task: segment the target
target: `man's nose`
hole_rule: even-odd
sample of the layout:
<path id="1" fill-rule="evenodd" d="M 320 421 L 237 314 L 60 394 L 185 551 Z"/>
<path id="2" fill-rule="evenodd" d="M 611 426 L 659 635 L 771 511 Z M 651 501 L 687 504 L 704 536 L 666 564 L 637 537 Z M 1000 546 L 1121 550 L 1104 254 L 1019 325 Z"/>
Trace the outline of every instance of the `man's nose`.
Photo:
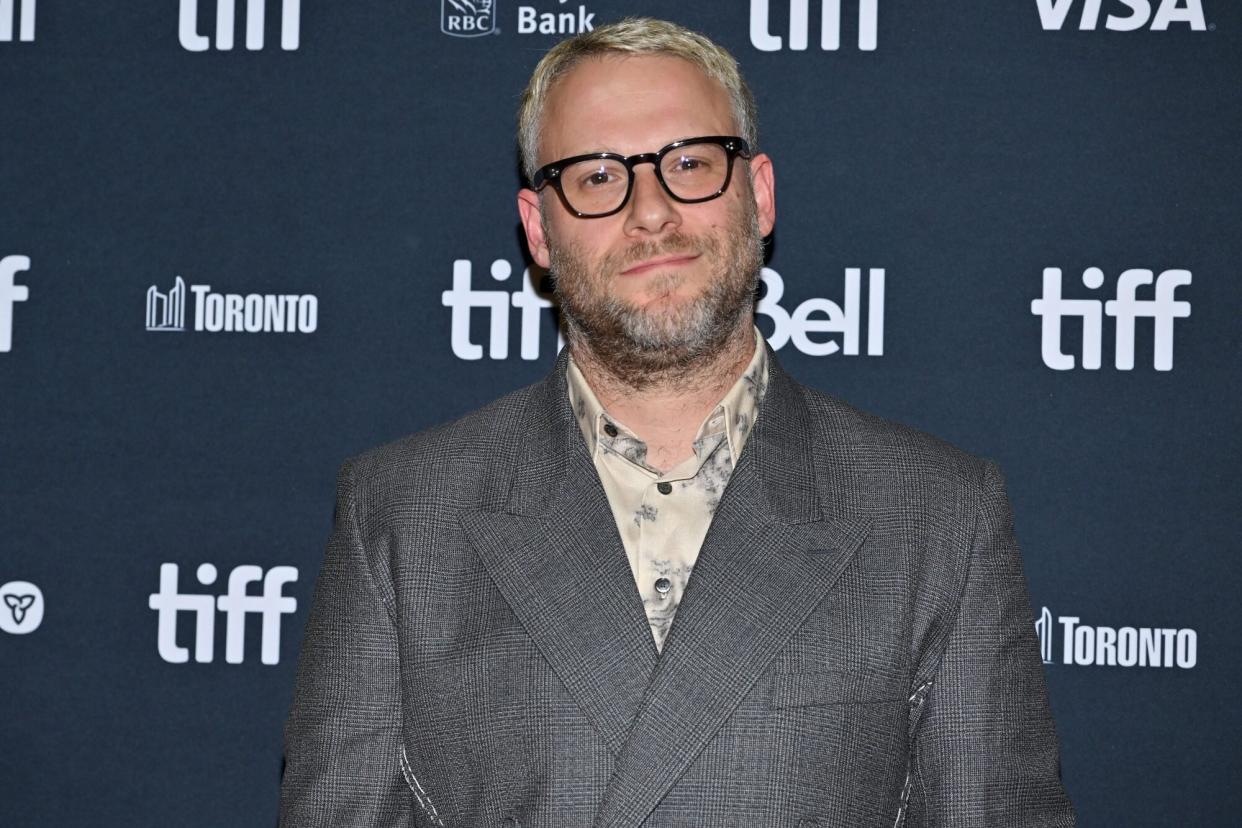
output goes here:
<path id="1" fill-rule="evenodd" d="M 625 229 L 627 233 L 647 233 L 656 234 L 679 226 L 681 221 L 678 204 L 668 193 L 658 179 L 653 165 L 641 164 L 634 167 L 634 182 L 630 202 L 627 206 Z"/>

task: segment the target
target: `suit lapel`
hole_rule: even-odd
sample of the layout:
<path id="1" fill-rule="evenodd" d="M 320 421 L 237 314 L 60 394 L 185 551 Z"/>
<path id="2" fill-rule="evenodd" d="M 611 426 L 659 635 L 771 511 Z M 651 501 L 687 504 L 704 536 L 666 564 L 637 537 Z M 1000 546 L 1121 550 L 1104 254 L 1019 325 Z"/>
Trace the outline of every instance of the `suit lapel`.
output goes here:
<path id="1" fill-rule="evenodd" d="M 689 581 L 662 654 L 638 710 L 595 823 L 598 828 L 640 825 L 753 687 L 767 665 L 822 600 L 865 537 L 869 527 L 867 520 L 837 511 L 841 498 L 832 490 L 822 503 L 812 454 L 810 418 L 798 388 L 773 362 L 769 390 L 752 434 L 724 494 Z M 838 469 L 821 476 L 820 484 L 840 484 Z"/>
<path id="2" fill-rule="evenodd" d="M 506 512 L 464 511 L 460 522 L 494 582 L 547 661 L 615 755 L 620 752 L 656 663 L 657 653 L 612 512 L 567 400 L 564 387 L 564 354 L 548 381 L 535 390 L 526 425 L 520 432 L 528 442 L 516 470 Z"/>

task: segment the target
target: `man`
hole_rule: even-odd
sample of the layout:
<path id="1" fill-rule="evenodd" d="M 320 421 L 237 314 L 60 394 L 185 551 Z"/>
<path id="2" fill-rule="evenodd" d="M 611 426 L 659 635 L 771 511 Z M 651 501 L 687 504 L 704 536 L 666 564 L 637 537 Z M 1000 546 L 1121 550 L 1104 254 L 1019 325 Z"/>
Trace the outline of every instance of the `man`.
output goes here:
<path id="1" fill-rule="evenodd" d="M 569 345 L 549 377 L 462 419 L 359 457 L 342 468 L 336 523 L 308 623 L 288 735 L 281 824 L 291 826 L 996 826 L 1072 826 L 1074 815 L 1059 782 L 1057 746 L 1006 496 L 998 469 L 920 433 L 879 420 L 793 382 L 753 326 L 754 291 L 775 212 L 772 162 L 756 151 L 754 105 L 731 56 L 702 37 L 663 21 L 629 20 L 566 40 L 541 60 L 523 99 L 518 130 L 530 188 L 517 203 L 533 259 L 555 275 Z"/>

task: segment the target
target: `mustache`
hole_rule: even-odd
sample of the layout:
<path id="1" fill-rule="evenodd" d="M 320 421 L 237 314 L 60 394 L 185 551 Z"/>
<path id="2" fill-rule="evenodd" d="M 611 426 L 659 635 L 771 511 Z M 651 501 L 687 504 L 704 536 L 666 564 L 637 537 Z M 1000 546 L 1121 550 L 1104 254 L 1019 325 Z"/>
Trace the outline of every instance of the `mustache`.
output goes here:
<path id="1" fill-rule="evenodd" d="M 609 255 L 604 262 L 605 272 L 619 272 L 648 259 L 669 255 L 713 253 L 719 246 L 715 239 L 708 237 L 696 237 L 675 230 L 659 241 L 641 241 L 633 243 L 623 251 Z"/>

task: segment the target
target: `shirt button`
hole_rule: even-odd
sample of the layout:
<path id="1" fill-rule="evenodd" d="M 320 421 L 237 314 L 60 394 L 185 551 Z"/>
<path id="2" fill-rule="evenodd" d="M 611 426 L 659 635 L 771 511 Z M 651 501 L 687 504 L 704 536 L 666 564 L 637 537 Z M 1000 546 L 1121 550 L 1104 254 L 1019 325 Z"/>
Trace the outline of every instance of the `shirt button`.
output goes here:
<path id="1" fill-rule="evenodd" d="M 606 422 L 604 426 L 604 432 L 610 437 L 616 437 L 618 434 L 618 429 L 614 424 L 610 422 Z"/>
<path id="2" fill-rule="evenodd" d="M 665 577 L 660 577 L 654 583 L 654 587 L 661 596 L 666 595 L 670 592 L 672 585 L 670 580 Z"/>
<path id="3" fill-rule="evenodd" d="M 657 488 L 660 493 L 666 495 L 670 494 L 672 490 L 672 486 L 671 483 L 664 481 L 657 483 Z"/>

